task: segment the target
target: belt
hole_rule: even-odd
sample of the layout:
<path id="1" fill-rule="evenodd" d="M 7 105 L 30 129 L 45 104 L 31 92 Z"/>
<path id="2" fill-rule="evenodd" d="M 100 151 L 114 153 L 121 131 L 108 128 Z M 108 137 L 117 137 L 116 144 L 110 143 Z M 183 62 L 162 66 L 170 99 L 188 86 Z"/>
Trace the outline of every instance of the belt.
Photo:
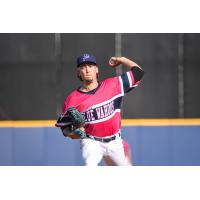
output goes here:
<path id="1" fill-rule="evenodd" d="M 122 134 L 118 133 L 114 135 L 114 136 L 106 138 L 95 137 L 90 135 L 87 135 L 88 138 L 92 139 L 105 143 L 107 143 L 116 139 L 122 136 L 120 135 Z"/>

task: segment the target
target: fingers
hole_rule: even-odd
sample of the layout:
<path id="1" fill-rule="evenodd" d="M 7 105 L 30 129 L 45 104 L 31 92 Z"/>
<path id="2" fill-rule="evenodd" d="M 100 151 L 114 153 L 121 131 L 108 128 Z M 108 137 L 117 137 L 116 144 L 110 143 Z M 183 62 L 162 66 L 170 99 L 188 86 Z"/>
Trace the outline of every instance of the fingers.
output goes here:
<path id="1" fill-rule="evenodd" d="M 110 66 L 111 65 L 115 65 L 116 63 L 116 58 L 115 57 L 111 57 L 109 61 Z"/>
<path id="2" fill-rule="evenodd" d="M 120 64 L 120 63 L 117 58 L 118 57 L 111 57 L 109 61 L 109 65 L 112 67 L 114 67 Z"/>

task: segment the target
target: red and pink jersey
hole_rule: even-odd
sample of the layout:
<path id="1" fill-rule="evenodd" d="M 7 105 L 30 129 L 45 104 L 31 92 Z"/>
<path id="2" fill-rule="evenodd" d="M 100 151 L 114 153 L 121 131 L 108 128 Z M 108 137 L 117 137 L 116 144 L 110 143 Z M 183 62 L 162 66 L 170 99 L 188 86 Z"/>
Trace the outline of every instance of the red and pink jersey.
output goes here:
<path id="1" fill-rule="evenodd" d="M 140 79 L 136 82 L 134 78 L 134 74 L 132 70 L 125 73 L 120 76 L 106 79 L 100 83 L 97 88 L 89 92 L 83 92 L 78 89 L 72 92 L 67 98 L 64 103 L 63 113 L 70 107 L 74 107 L 83 114 L 85 121 L 85 129 L 87 134 L 98 137 L 104 137 L 111 136 L 119 132 L 121 127 L 121 120 L 120 111 L 122 99 L 125 93 L 129 92 L 133 88 L 137 86 L 140 82 Z"/>

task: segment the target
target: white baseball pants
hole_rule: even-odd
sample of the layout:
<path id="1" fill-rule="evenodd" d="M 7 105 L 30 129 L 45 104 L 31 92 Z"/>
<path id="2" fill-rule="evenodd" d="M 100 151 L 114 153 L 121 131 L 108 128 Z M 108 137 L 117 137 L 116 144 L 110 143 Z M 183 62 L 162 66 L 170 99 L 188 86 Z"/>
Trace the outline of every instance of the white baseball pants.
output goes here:
<path id="1" fill-rule="evenodd" d="M 123 141 L 120 137 L 116 139 L 109 142 L 105 143 L 88 138 L 82 140 L 81 143 L 82 155 L 86 166 L 97 166 L 101 161 L 103 159 L 106 165 L 115 166 L 131 166 L 131 164 L 127 158 L 124 151 L 124 147 L 122 141 Z"/>

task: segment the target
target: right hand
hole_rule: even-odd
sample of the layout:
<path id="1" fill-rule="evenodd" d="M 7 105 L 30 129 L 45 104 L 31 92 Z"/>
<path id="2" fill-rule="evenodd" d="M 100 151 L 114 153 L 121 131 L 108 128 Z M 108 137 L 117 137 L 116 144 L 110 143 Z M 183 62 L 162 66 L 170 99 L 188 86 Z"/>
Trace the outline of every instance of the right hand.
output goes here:
<path id="1" fill-rule="evenodd" d="M 119 57 L 111 57 L 109 61 L 109 66 L 114 67 L 115 67 L 121 64 L 121 60 L 120 62 Z"/>

